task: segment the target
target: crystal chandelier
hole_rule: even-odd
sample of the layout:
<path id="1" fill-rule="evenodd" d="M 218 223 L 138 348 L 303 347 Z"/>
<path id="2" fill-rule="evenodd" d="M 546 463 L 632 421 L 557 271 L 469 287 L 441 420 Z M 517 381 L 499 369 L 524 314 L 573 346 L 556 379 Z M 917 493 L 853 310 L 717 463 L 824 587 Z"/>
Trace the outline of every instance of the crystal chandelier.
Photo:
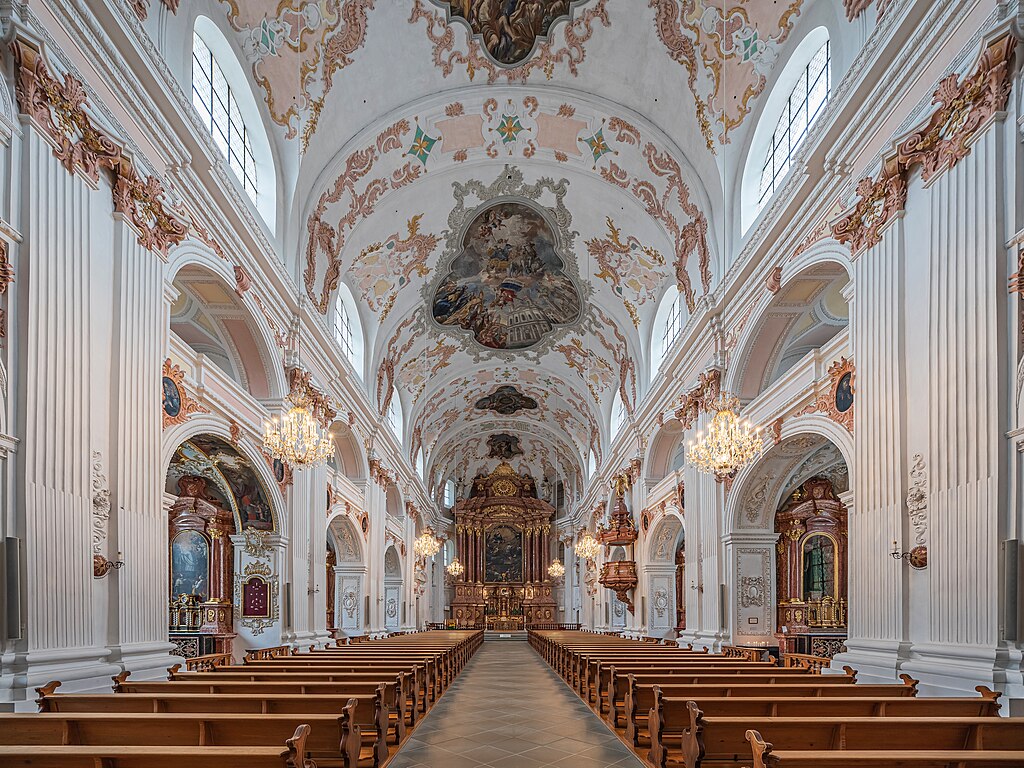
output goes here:
<path id="1" fill-rule="evenodd" d="M 594 560 L 600 551 L 601 545 L 590 532 L 584 532 L 582 536 L 577 542 L 575 546 L 575 551 L 578 556 L 587 560 Z"/>
<path id="2" fill-rule="evenodd" d="M 293 405 L 278 423 L 276 417 L 267 423 L 265 428 L 264 445 L 268 453 L 273 457 L 295 468 L 299 469 L 313 467 L 323 464 L 333 455 L 333 442 L 328 431 L 318 425 L 305 401 L 293 401 Z"/>
<path id="3" fill-rule="evenodd" d="M 738 398 L 724 393 L 711 406 L 716 412 L 703 434 L 698 434 L 695 440 L 690 442 L 687 458 L 698 470 L 722 478 L 729 477 L 761 456 L 764 448 L 759 428 L 754 428 L 749 422 L 740 420 Z"/>
<path id="4" fill-rule="evenodd" d="M 464 567 L 457 557 L 446 567 L 447 573 L 454 578 L 456 578 L 462 575 L 464 571 Z"/>
<path id="5" fill-rule="evenodd" d="M 434 535 L 431 529 L 428 529 L 416 539 L 413 545 L 414 552 L 419 556 L 425 558 L 431 558 L 439 552 L 441 547 L 441 543 Z"/>
<path id="6" fill-rule="evenodd" d="M 566 570 L 564 565 L 556 557 L 549 566 L 548 571 L 549 576 L 553 579 L 558 579 L 564 576 Z"/>

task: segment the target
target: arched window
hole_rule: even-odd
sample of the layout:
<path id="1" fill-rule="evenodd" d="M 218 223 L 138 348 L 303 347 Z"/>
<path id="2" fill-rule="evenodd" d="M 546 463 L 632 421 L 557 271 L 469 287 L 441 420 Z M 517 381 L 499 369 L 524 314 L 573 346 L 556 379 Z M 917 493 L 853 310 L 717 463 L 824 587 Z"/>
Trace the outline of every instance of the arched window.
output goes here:
<path id="1" fill-rule="evenodd" d="M 334 337 L 341 347 L 346 357 L 351 361 L 353 358 L 353 339 L 352 326 L 345 300 L 340 291 L 335 302 L 334 325 Z"/>
<path id="2" fill-rule="evenodd" d="M 827 39 L 798 74 L 797 81 L 787 99 L 771 139 L 762 167 L 758 205 L 762 206 L 773 195 L 781 181 L 789 171 L 793 156 L 808 134 L 809 129 L 828 101 L 830 90 L 830 58 L 829 43 Z"/>
<path id="3" fill-rule="evenodd" d="M 256 163 L 248 130 L 242 118 L 238 103 L 219 63 L 199 32 L 193 31 L 192 102 L 204 125 L 211 134 L 217 147 L 227 160 L 230 167 L 254 202 L 258 199 L 258 190 Z"/>
<path id="4" fill-rule="evenodd" d="M 425 476 L 424 478 L 425 470 L 424 455 L 423 451 L 418 451 L 416 457 L 416 471 L 425 482 Z"/>
<path id="5" fill-rule="evenodd" d="M 621 394 L 617 393 L 615 405 L 614 404 L 611 418 L 610 431 L 612 438 L 617 435 L 625 421 L 626 412 L 625 405 L 621 397 Z"/>
<path id="6" fill-rule="evenodd" d="M 686 307 L 684 303 L 684 294 L 670 288 L 662 300 L 655 317 L 651 343 L 652 349 L 651 361 L 652 369 L 652 376 L 656 374 L 669 355 L 682 329 L 687 316 Z"/>
<path id="7" fill-rule="evenodd" d="M 455 482 L 450 479 L 445 483 L 444 490 L 444 498 L 443 503 L 445 508 L 450 508 L 454 506 L 456 501 L 455 496 Z"/>
<path id="8" fill-rule="evenodd" d="M 387 413 L 387 420 L 389 427 L 400 443 L 403 439 L 403 424 L 402 407 L 397 390 L 393 390 Z"/>

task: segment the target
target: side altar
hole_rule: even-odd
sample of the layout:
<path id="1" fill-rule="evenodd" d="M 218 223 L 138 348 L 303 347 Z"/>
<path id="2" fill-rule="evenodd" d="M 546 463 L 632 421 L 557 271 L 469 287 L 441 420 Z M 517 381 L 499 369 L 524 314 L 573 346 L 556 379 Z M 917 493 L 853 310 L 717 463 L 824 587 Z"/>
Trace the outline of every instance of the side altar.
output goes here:
<path id="1" fill-rule="evenodd" d="M 532 625 L 558 622 L 557 609 L 548 568 L 551 562 L 552 524 L 556 511 L 550 504 L 537 498 L 535 482 L 531 477 L 518 475 L 507 462 L 501 462 L 490 475 L 478 475 L 473 481 L 469 497 L 458 501 L 455 506 L 455 540 L 457 556 L 464 565 L 464 572 L 455 582 L 450 616 L 458 625 L 486 627 L 499 630 L 521 629 Z"/>

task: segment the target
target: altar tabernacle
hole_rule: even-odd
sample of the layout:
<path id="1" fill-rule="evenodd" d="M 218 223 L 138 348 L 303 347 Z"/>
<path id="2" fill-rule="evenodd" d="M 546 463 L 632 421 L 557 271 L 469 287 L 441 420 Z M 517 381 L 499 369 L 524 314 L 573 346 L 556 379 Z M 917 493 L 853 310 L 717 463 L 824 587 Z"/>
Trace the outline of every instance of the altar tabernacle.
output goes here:
<path id="1" fill-rule="evenodd" d="M 455 506 L 457 555 L 466 568 L 455 585 L 451 616 L 459 626 L 485 626 L 501 630 L 516 629 L 556 621 L 556 607 L 548 570 L 551 559 L 551 522 L 557 510 L 537 496 L 533 478 L 518 475 L 507 462 L 501 462 L 489 476 L 479 475 L 474 479 L 469 498 L 459 500 Z"/>

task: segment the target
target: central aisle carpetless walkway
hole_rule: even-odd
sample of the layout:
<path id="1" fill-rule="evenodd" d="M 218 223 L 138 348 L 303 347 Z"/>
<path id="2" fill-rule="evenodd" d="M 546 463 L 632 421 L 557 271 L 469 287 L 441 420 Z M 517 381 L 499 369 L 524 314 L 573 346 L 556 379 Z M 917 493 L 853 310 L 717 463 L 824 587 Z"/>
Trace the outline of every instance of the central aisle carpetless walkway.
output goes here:
<path id="1" fill-rule="evenodd" d="M 562 768 L 644 768 L 642 764 L 524 641 L 511 640 L 487 640 L 395 757 L 389 768 L 540 768 L 547 765 Z"/>

